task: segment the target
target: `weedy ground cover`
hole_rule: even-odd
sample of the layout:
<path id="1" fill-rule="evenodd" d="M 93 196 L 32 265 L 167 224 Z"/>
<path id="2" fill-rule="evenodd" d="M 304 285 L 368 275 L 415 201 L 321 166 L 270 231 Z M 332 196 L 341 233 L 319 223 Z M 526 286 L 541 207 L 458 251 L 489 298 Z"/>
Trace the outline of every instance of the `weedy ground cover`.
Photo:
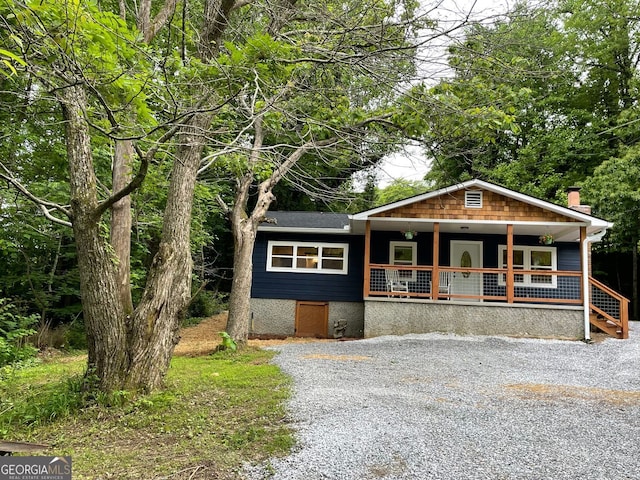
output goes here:
<path id="1" fill-rule="evenodd" d="M 212 355 L 193 357 L 174 357 L 164 390 L 144 396 L 122 391 L 107 395 L 86 392 L 82 387 L 86 359 L 81 356 L 56 358 L 41 364 L 13 371 L 5 370 L 0 380 L 0 437 L 7 440 L 28 441 L 50 445 L 43 455 L 70 455 L 73 460 L 74 479 L 150 479 L 155 478 L 188 479 L 209 478 L 234 479 L 244 462 L 258 462 L 268 457 L 287 453 L 293 444 L 293 439 L 285 418 L 285 402 L 290 394 L 289 380 L 270 362 L 273 352 L 249 348 L 239 352 L 220 352 Z"/>

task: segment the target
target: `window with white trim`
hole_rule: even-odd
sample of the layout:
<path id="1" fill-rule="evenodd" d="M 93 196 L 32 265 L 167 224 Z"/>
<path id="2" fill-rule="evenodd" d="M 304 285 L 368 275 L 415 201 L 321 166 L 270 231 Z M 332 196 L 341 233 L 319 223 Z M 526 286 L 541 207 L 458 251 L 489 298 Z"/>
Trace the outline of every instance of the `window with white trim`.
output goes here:
<path id="1" fill-rule="evenodd" d="M 517 273 L 518 270 L 539 270 L 552 271 L 557 270 L 557 247 L 529 246 L 513 246 L 513 253 L 514 282 L 516 286 L 522 286 L 548 288 L 557 288 L 557 275 L 545 275 L 525 274 Z M 506 245 L 499 245 L 499 260 L 501 263 L 501 268 L 507 268 L 507 249 Z M 499 276 L 499 285 L 505 286 L 506 282 L 506 275 L 503 274 Z"/>
<path id="2" fill-rule="evenodd" d="M 269 241 L 267 255 L 267 271 L 303 273 L 348 274 L 348 243 L 325 243 L 282 241 Z"/>
<path id="3" fill-rule="evenodd" d="M 392 265 L 402 265 L 413 266 L 417 265 L 417 242 L 412 242 L 392 241 L 390 244 L 389 263 Z M 416 270 L 399 270 L 400 280 L 416 281 Z"/>

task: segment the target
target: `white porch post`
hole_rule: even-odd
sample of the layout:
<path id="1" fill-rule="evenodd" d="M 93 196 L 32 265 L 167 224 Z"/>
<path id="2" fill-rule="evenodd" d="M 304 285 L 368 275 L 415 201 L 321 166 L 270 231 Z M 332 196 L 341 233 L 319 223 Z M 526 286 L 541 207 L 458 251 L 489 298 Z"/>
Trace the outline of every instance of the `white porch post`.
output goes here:
<path id="1" fill-rule="evenodd" d="M 590 328 L 590 300 L 589 277 L 589 243 L 587 236 L 586 227 L 580 227 L 581 268 L 582 278 L 583 307 L 584 323 L 584 341 L 591 341 Z"/>

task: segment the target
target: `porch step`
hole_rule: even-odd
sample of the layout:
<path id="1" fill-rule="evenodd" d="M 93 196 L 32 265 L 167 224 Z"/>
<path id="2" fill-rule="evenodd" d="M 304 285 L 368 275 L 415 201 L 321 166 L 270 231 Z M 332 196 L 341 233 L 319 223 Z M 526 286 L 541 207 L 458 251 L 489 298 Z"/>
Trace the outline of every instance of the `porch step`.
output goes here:
<path id="1" fill-rule="evenodd" d="M 608 321 L 604 318 L 594 313 L 591 313 L 589 318 L 592 325 L 611 336 L 620 339 L 624 338 L 623 333 L 618 325 Z"/>

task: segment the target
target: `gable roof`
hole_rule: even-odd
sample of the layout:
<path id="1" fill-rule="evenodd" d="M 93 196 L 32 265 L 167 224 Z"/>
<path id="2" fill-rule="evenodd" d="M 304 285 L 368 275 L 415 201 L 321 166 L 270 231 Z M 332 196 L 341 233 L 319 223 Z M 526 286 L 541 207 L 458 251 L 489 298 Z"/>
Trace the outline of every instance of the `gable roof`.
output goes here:
<path id="1" fill-rule="evenodd" d="M 264 222 L 260 224 L 259 231 L 282 231 L 302 233 L 312 233 L 316 232 L 329 233 L 346 234 L 350 233 L 349 227 L 350 223 L 349 215 L 344 213 L 321 212 L 299 211 L 270 211 L 265 215 L 269 219 L 273 219 L 275 223 Z"/>
<path id="2" fill-rule="evenodd" d="M 372 217 L 381 216 L 394 210 L 407 206 L 464 190 L 482 189 L 547 211 L 576 222 L 584 223 L 591 226 L 602 228 L 608 228 L 613 225 L 606 221 L 570 208 L 561 206 L 487 182 L 478 179 L 474 179 L 462 183 L 436 190 L 378 207 L 351 216 L 351 220 L 358 221 L 368 220 Z"/>
<path id="3" fill-rule="evenodd" d="M 539 235 L 545 232 L 553 234 L 557 241 L 576 241 L 576 227 L 585 226 L 588 236 L 601 237 L 613 224 L 597 217 L 508 189 L 485 181 L 474 179 L 459 184 L 418 195 L 352 215 L 341 213 L 298 211 L 269 211 L 266 216 L 275 222 L 262 222 L 258 230 L 264 232 L 275 232 L 364 235 L 366 221 L 371 220 L 371 226 L 377 230 L 407 230 L 432 231 L 434 223 L 440 223 L 440 232 L 458 232 L 464 228 L 469 234 L 496 233 L 502 231 L 503 225 L 512 224 L 517 228 L 517 235 Z M 485 190 L 488 203 L 481 208 L 460 209 L 464 204 L 463 191 Z"/>

